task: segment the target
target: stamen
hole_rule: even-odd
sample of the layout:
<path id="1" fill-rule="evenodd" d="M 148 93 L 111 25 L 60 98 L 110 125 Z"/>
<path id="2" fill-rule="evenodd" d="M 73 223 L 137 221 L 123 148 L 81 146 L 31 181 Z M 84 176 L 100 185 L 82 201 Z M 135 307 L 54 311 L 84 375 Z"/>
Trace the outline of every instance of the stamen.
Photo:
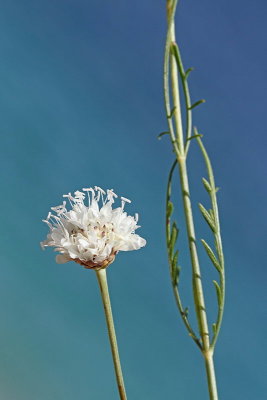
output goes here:
<path id="1" fill-rule="evenodd" d="M 128 199 L 124 197 L 121 197 L 121 200 L 127 203 L 131 203 L 131 200 Z"/>
<path id="2" fill-rule="evenodd" d="M 75 191 L 74 196 L 75 194 L 75 198 L 79 199 L 83 199 L 82 200 L 85 198 L 85 194 L 79 191 Z"/>
<path id="3" fill-rule="evenodd" d="M 86 192 L 87 192 L 88 198 L 88 205 L 90 208 L 91 204 L 91 201 L 89 193 L 90 193 L 91 189 L 92 188 L 83 188 L 82 190 Z"/>
<path id="4" fill-rule="evenodd" d="M 73 207 L 73 205 L 72 201 L 76 202 L 75 201 L 75 200 L 72 196 L 70 192 L 66 195 L 63 195 L 64 198 L 68 198 L 69 201 L 72 207 Z"/>
<path id="5" fill-rule="evenodd" d="M 42 220 L 42 222 L 46 223 L 49 227 L 52 231 L 52 227 L 53 227 L 51 223 L 47 220 Z"/>
<path id="6" fill-rule="evenodd" d="M 97 191 L 98 191 L 103 194 L 106 194 L 106 192 L 101 188 L 97 186 L 96 186 L 93 188 Z"/>
<path id="7" fill-rule="evenodd" d="M 113 192 L 113 189 L 108 189 L 107 192 L 107 199 L 112 203 L 114 203 L 114 198 L 115 198 L 119 197 Z"/>

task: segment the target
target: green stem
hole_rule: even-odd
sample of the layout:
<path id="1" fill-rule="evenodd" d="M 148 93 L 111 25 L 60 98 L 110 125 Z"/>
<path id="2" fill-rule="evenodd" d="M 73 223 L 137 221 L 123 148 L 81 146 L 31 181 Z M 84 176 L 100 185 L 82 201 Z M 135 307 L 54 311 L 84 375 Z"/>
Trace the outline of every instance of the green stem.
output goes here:
<path id="1" fill-rule="evenodd" d="M 203 351 L 209 351 L 209 333 L 206 312 L 205 306 L 204 295 L 202 285 L 200 269 L 198 255 L 196 245 L 196 240 L 193 216 L 190 197 L 186 161 L 184 157 L 180 157 L 179 161 L 179 166 L 180 178 L 183 201 L 185 216 L 187 231 L 188 241 L 190 253 L 192 268 L 192 280 L 196 313 L 198 321 L 199 330 L 202 341 L 203 347 Z"/>
<path id="2" fill-rule="evenodd" d="M 186 150 L 184 145 L 184 141 L 182 125 L 182 119 L 180 103 L 179 87 L 177 63 L 175 55 L 171 48 L 175 43 L 175 26 L 174 17 L 178 0 L 167 0 L 168 25 L 168 29 L 165 56 L 164 73 L 164 88 L 166 109 L 168 110 L 170 102 L 170 97 L 167 79 L 168 79 L 168 68 L 167 63 L 169 62 L 171 71 L 170 84 L 172 91 L 172 95 L 174 112 L 173 114 L 176 130 L 176 142 L 178 146 L 178 152 L 174 145 L 174 149 L 179 167 L 180 180 L 187 232 L 192 268 L 192 280 L 195 308 L 200 336 L 202 340 L 202 353 L 205 359 L 205 363 L 207 375 L 207 379 L 210 397 L 210 400 L 218 400 L 215 373 L 213 361 L 213 351 L 210 347 L 209 331 L 208 326 L 203 289 L 202 285 L 199 261 L 196 245 L 196 240 L 193 215 L 192 210 L 189 187 L 186 159 Z"/>
<path id="3" fill-rule="evenodd" d="M 208 385 L 209 390 L 210 400 L 218 400 L 218 396 L 217 389 L 215 371 L 213 357 L 213 353 L 210 351 L 206 354 L 205 359 L 205 364 L 207 377 Z"/>
<path id="4" fill-rule="evenodd" d="M 169 263 L 169 267 L 172 285 L 173 292 L 177 307 L 179 311 L 186 328 L 189 334 L 202 352 L 202 346 L 201 342 L 195 333 L 190 324 L 187 315 L 187 313 L 183 306 L 180 294 L 178 289 L 178 285 L 179 279 L 174 280 L 172 271 L 173 265 L 173 261 L 172 252 L 169 248 L 169 244 L 171 237 L 170 220 L 171 214 L 168 209 L 170 203 L 171 193 L 171 185 L 173 173 L 175 168 L 177 164 L 177 160 L 175 160 L 172 166 L 169 174 L 168 181 L 166 197 L 166 236 L 168 252 Z"/>
<path id="5" fill-rule="evenodd" d="M 118 389 L 120 396 L 120 400 L 127 400 L 122 371 L 120 361 L 116 336 L 110 300 L 107 280 L 106 269 L 96 270 L 96 273 L 103 303 L 108 331 L 113 360 L 115 371 Z"/>

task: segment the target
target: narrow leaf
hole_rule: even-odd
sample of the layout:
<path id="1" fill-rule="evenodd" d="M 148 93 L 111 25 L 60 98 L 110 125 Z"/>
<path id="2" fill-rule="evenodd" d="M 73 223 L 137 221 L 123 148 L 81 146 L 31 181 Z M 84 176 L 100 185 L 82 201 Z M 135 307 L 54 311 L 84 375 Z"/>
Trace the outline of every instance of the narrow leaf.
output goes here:
<path id="1" fill-rule="evenodd" d="M 217 281 L 213 280 L 214 285 L 216 290 L 218 305 L 220 306 L 221 302 L 221 289 Z"/>
<path id="2" fill-rule="evenodd" d="M 214 233 L 215 231 L 216 233 L 216 229 L 215 225 L 214 220 L 210 214 L 200 202 L 199 204 L 199 208 L 204 218 Z"/>
<path id="3" fill-rule="evenodd" d="M 171 232 L 171 236 L 169 245 L 169 249 L 172 254 L 178 235 L 178 231 L 179 233 L 177 226 L 175 222 L 173 222 Z"/>
<path id="4" fill-rule="evenodd" d="M 172 263 L 176 265 L 177 266 L 179 252 L 177 249 L 173 257 Z"/>
<path id="5" fill-rule="evenodd" d="M 179 251 L 178 253 L 178 249 L 175 253 L 171 262 L 171 271 L 172 281 L 174 285 L 177 285 L 179 278 L 180 271 L 180 267 L 177 266 L 178 257 Z"/>
<path id="6" fill-rule="evenodd" d="M 202 181 L 204 186 L 208 193 L 210 193 L 212 190 L 210 183 L 204 178 L 202 178 Z"/>
<path id="7" fill-rule="evenodd" d="M 199 137 L 203 137 L 203 134 L 197 134 L 192 136 L 191 136 L 187 138 L 187 141 L 189 141 L 195 138 Z"/>
<path id="8" fill-rule="evenodd" d="M 192 66 L 191 68 L 189 68 L 185 71 L 184 78 L 186 80 L 187 80 L 189 75 L 194 69 Z"/>
<path id="9" fill-rule="evenodd" d="M 202 99 L 196 102 L 187 109 L 191 110 L 201 104 L 206 102 L 206 100 L 204 99 Z"/>
<path id="10" fill-rule="evenodd" d="M 167 218 L 170 218 L 173 212 L 174 208 L 173 203 L 170 201 L 168 201 L 167 212 Z"/>
<path id="11" fill-rule="evenodd" d="M 211 248 L 204 239 L 201 239 L 201 241 L 205 249 L 207 254 L 209 257 L 211 261 L 215 267 L 219 272 L 221 271 L 221 267 L 220 264 Z"/>
<path id="12" fill-rule="evenodd" d="M 212 326 L 213 331 L 214 335 L 215 335 L 217 331 L 217 327 L 216 323 L 213 323 Z"/>
<path id="13" fill-rule="evenodd" d="M 175 286 L 177 286 L 177 285 L 179 281 L 180 269 L 181 268 L 176 265 L 175 268 L 173 265 L 172 270 L 172 281 Z"/>
<path id="14" fill-rule="evenodd" d="M 168 119 L 171 119 L 175 111 L 176 107 L 172 107 L 174 108 L 172 109 L 170 115 L 168 115 Z"/>
<path id="15" fill-rule="evenodd" d="M 162 136 L 170 134 L 170 132 L 168 131 L 163 131 L 165 132 L 161 132 L 157 137 L 160 141 L 162 137 Z"/>

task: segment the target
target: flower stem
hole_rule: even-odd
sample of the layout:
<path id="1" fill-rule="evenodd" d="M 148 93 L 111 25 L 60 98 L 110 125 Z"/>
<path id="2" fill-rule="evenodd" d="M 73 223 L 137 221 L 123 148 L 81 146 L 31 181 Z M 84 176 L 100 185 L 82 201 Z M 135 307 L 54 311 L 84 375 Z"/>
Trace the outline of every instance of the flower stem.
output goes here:
<path id="1" fill-rule="evenodd" d="M 122 371 L 120 361 L 117 342 L 114 324 L 109 293 L 107 280 L 106 269 L 96 270 L 96 273 L 103 303 L 108 331 L 113 360 L 116 377 L 119 394 L 121 400 L 127 400 Z"/>

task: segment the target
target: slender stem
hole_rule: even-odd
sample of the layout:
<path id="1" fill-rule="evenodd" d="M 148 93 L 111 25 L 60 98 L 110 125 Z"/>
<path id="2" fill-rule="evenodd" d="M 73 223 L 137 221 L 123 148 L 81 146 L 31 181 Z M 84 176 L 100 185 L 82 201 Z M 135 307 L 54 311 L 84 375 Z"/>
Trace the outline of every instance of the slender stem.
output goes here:
<path id="1" fill-rule="evenodd" d="M 202 352 L 202 345 L 200 340 L 195 333 L 190 324 L 187 315 L 186 311 L 183 306 L 180 294 L 178 288 L 179 279 L 177 279 L 178 277 L 174 280 L 172 271 L 173 267 L 173 261 L 172 252 L 169 248 L 169 242 L 171 238 L 171 234 L 170 221 L 171 214 L 168 209 L 170 203 L 171 193 L 171 184 L 174 170 L 177 164 L 177 160 L 175 160 L 172 166 L 169 174 L 168 181 L 166 197 L 166 236 L 168 252 L 169 266 L 170 273 L 172 284 L 173 292 L 177 307 L 179 311 L 186 328 L 189 334 Z"/>
<path id="2" fill-rule="evenodd" d="M 215 371 L 213 359 L 213 353 L 210 351 L 206 353 L 205 360 L 205 364 L 207 376 L 208 386 L 209 390 L 210 400 L 218 400 L 218 396 L 217 389 Z"/>
<path id="3" fill-rule="evenodd" d="M 122 371 L 120 361 L 117 342 L 112 312 L 107 280 L 106 269 L 96 270 L 97 277 L 103 303 L 108 331 L 110 342 L 113 360 L 115 371 L 118 389 L 120 396 L 120 400 L 127 400 Z"/>
<path id="4" fill-rule="evenodd" d="M 184 143 L 182 124 L 182 119 L 180 103 L 179 89 L 178 72 L 177 63 L 174 52 L 170 52 L 171 45 L 175 44 L 175 24 L 174 20 L 175 12 L 178 0 L 167 0 L 168 22 L 168 31 L 165 56 L 165 62 L 170 59 L 170 64 L 171 74 L 170 85 L 172 89 L 172 94 L 174 111 L 173 115 L 176 129 L 176 135 L 179 151 L 178 155 L 174 148 L 179 166 L 180 180 L 186 225 L 192 268 L 192 280 L 195 308 L 198 324 L 199 331 L 202 341 L 202 353 L 205 359 L 205 363 L 207 375 L 207 379 L 210 397 L 210 400 L 218 400 L 215 373 L 213 361 L 213 350 L 210 349 L 210 344 L 209 333 L 204 296 L 201 278 L 200 268 L 196 244 L 196 240 L 193 215 L 192 210 L 189 187 L 186 159 L 186 153 Z M 166 89 L 166 80 L 165 83 L 165 101 L 166 95 L 170 95 Z M 166 68 L 165 70 L 165 81 L 166 79 Z M 168 102 L 171 101 L 168 97 Z"/>
<path id="5" fill-rule="evenodd" d="M 170 53 L 170 47 L 172 30 L 171 23 L 174 17 L 175 11 L 177 4 L 177 0 L 174 6 L 172 0 L 167 0 L 167 12 L 168 26 L 166 43 L 165 47 L 164 62 L 164 92 L 165 106 L 168 122 L 170 136 L 174 151 L 177 157 L 179 156 L 179 147 L 175 135 L 173 123 L 171 116 L 171 106 L 169 82 L 169 75 Z"/>
<path id="6" fill-rule="evenodd" d="M 195 306 L 199 329 L 200 335 L 202 339 L 203 347 L 203 351 L 208 351 L 209 347 L 209 333 L 206 313 L 204 297 L 202 285 L 200 269 L 197 250 L 196 245 L 196 241 L 194 224 L 190 197 L 186 162 L 184 158 L 180 158 L 179 163 L 180 180 L 181 184 L 182 193 L 184 208 L 186 222 L 188 241 L 191 259 L 192 267 L 192 279 L 194 295 Z"/>
<path id="7" fill-rule="evenodd" d="M 180 102 L 179 88 L 178 75 L 178 71 L 176 59 L 173 53 L 171 53 L 170 57 L 171 77 L 172 91 L 174 111 L 174 118 L 176 129 L 177 140 L 180 153 L 182 156 L 184 153 L 184 142 L 183 133 L 182 120 Z M 175 26 L 173 21 L 171 25 L 170 36 L 171 42 L 175 43 Z"/>
<path id="8" fill-rule="evenodd" d="M 194 224 L 189 189 L 188 177 L 186 161 L 184 153 L 183 133 L 181 125 L 182 118 L 181 113 L 179 90 L 178 73 L 176 60 L 174 54 L 171 54 L 171 84 L 173 97 L 173 101 L 175 109 L 174 118 L 176 124 L 180 155 L 177 159 L 179 165 L 180 179 L 183 201 L 186 223 L 188 240 L 192 266 L 193 278 L 193 284 L 196 314 L 198 319 L 199 329 L 203 344 L 203 351 L 209 351 L 209 335 L 207 319 L 205 307 L 204 297 L 201 279 L 200 269 L 196 245 L 196 241 Z M 171 38 L 171 42 L 175 43 L 175 29 L 174 20 L 172 20 Z"/>

